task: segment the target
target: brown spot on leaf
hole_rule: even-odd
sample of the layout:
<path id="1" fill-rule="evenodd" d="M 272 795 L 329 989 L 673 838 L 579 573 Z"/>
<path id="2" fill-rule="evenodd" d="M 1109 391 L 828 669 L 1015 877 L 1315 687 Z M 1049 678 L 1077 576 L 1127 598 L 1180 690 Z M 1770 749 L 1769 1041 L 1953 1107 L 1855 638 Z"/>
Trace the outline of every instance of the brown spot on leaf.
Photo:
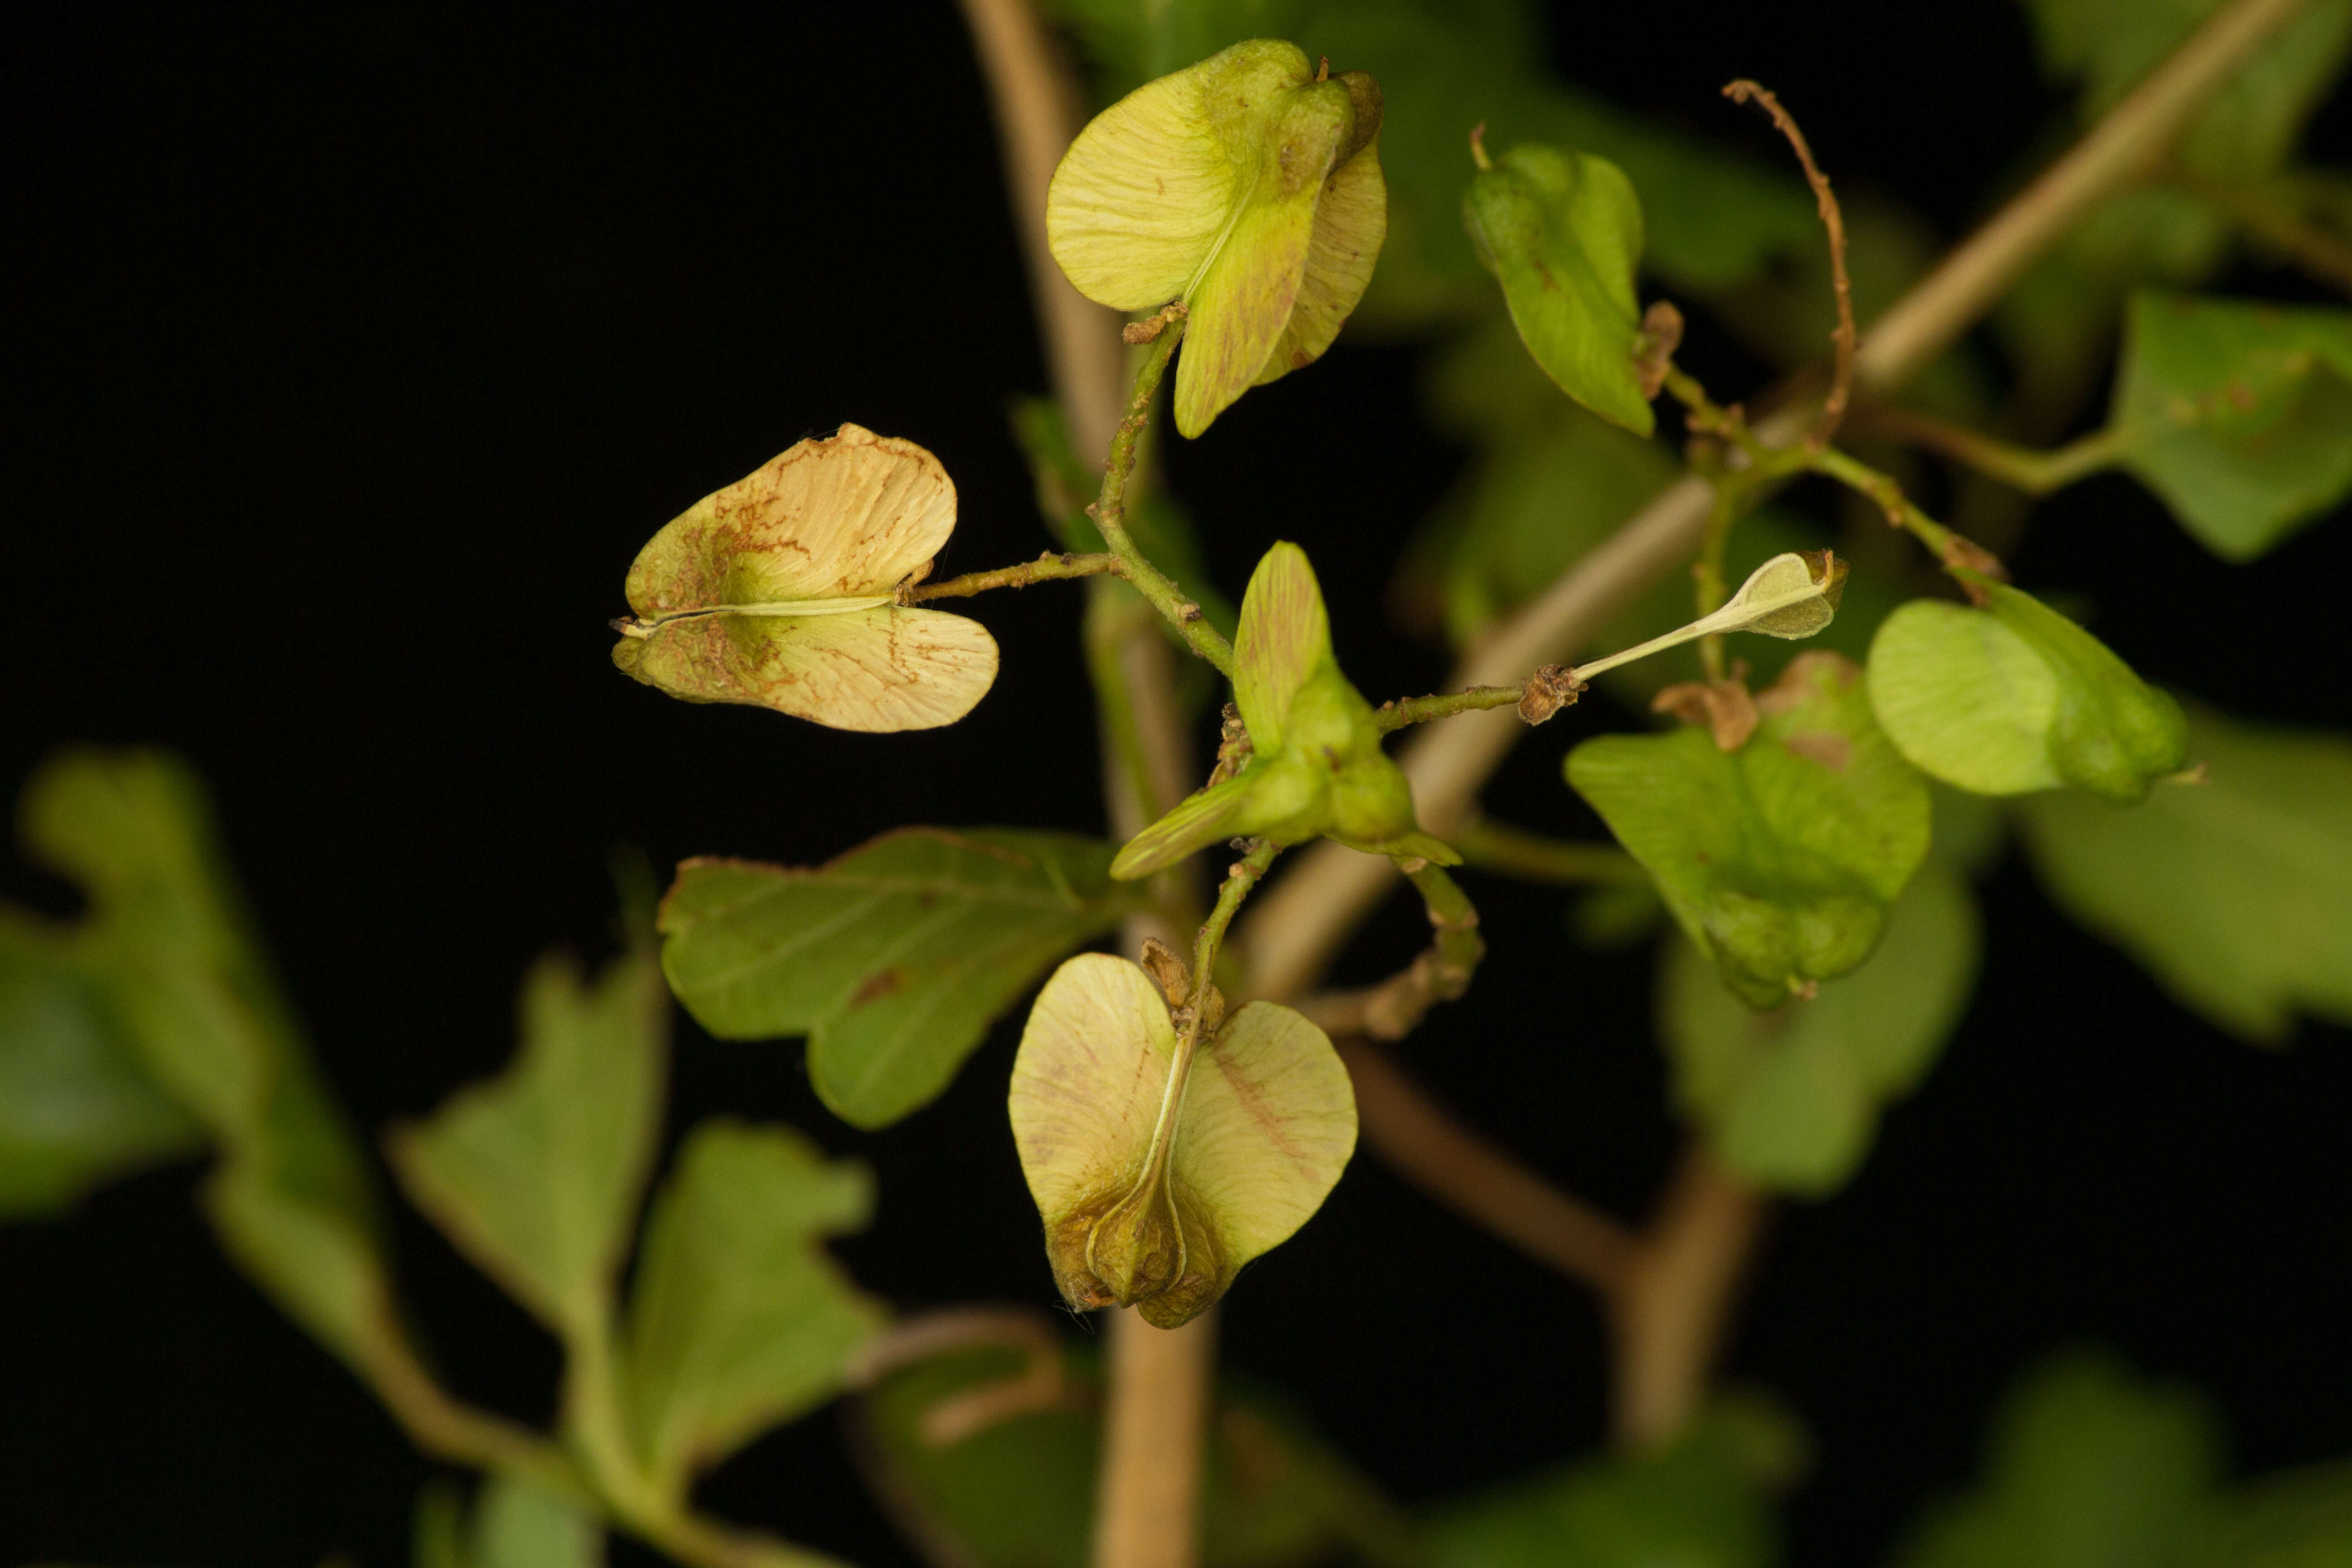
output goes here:
<path id="1" fill-rule="evenodd" d="M 905 980 L 899 971 L 894 968 L 884 970 L 867 977 L 861 984 L 849 1004 L 853 1007 L 867 1005 L 894 994 L 902 988 Z"/>
<path id="2" fill-rule="evenodd" d="M 1831 731 L 1813 731 L 1793 734 L 1783 738 L 1781 744 L 1790 752 L 1814 762 L 1834 772 L 1843 773 L 1850 758 L 1851 743 L 1846 736 Z"/>
<path id="3" fill-rule="evenodd" d="M 1718 749 L 1727 752 L 1738 750 L 1753 733 L 1759 721 L 1759 706 L 1740 678 L 1725 680 L 1679 683 L 1661 690 L 1651 704 L 1654 711 L 1672 714 L 1685 722 L 1707 726 Z"/>

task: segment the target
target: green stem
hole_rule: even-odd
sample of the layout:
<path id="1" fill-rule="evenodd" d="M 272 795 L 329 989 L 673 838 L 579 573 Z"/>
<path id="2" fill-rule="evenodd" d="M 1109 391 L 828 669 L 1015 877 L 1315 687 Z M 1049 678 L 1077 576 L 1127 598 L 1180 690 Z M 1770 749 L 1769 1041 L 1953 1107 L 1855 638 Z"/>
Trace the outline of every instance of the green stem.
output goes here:
<path id="1" fill-rule="evenodd" d="M 941 598 L 969 596 L 1002 587 L 1024 587 L 1034 583 L 1123 573 L 1125 563 L 1115 553 L 1049 552 L 1030 563 L 971 574 L 906 590 L 900 601 L 911 605 Z"/>
<path id="2" fill-rule="evenodd" d="M 1426 913 L 1435 931 L 1434 960 L 1423 983 L 1428 1001 L 1453 1000 L 1465 992 L 1485 954 L 1486 945 L 1478 931 L 1479 917 L 1473 902 L 1446 872 L 1433 864 L 1423 862 L 1421 868 L 1406 874 L 1424 901 Z"/>
<path id="3" fill-rule="evenodd" d="M 1646 886 L 1649 876 L 1631 856 L 1613 846 L 1558 840 L 1484 818 L 1457 830 L 1450 841 L 1471 867 L 1532 881 L 1570 886 Z"/>
<path id="4" fill-rule="evenodd" d="M 1518 705 L 1525 694 L 1524 686 L 1483 686 L 1454 693 L 1391 700 L 1373 712 L 1375 727 L 1383 734 L 1411 725 L 1472 711 Z"/>
<path id="5" fill-rule="evenodd" d="M 1097 500 L 1087 510 L 1123 568 L 1121 574 L 1171 624 L 1195 653 L 1230 679 L 1234 671 L 1232 647 L 1202 616 L 1197 603 L 1185 596 L 1176 584 L 1143 555 L 1124 526 L 1126 498 L 1154 398 L 1186 323 L 1181 315 L 1170 321 L 1150 343 L 1139 364 L 1129 408 L 1114 437 Z"/>
<path id="6" fill-rule="evenodd" d="M 2125 440 L 2121 430 L 2110 426 L 2053 451 L 2036 451 L 1911 410 L 1882 408 L 1870 411 L 1869 429 L 1930 449 L 2033 496 L 2043 496 L 2116 465 L 2124 454 Z"/>
<path id="7" fill-rule="evenodd" d="M 1895 479 L 1833 447 L 1816 455 L 1811 465 L 1815 470 L 1843 484 L 1879 505 L 1892 526 L 1901 528 L 1921 542 L 1948 569 L 1958 567 L 1981 568 L 1988 563 L 1996 563 L 1989 553 L 1932 518 L 1909 499 Z"/>

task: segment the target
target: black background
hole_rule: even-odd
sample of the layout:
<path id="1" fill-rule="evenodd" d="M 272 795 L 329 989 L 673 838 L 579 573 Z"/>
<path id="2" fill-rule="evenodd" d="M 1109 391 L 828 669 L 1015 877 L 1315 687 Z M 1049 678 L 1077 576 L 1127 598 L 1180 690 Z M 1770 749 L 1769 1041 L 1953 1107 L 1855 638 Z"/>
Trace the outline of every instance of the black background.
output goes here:
<path id="1" fill-rule="evenodd" d="M 933 447 L 963 497 L 945 573 L 1034 555 L 1044 541 L 1003 408 L 1044 382 L 982 94 L 957 16 L 938 5 L 774 5 L 751 16 L 457 15 L 346 6 L 322 16 L 89 6 L 10 9 L 0 69 L 5 269 L 0 774 L 11 788 L 59 742 L 165 742 L 195 760 L 328 1071 L 363 1126 L 422 1114 L 509 1052 L 512 985 L 544 945 L 608 943 L 611 847 L 816 860 L 901 821 L 1100 826 L 1070 590 L 985 600 L 1005 673 L 971 720 L 948 731 L 877 739 L 662 699 L 609 668 L 605 626 L 632 553 L 664 519 L 804 435 L 852 419 Z M 2095 1337 L 2217 1396 L 2249 1468 L 2352 1452 L 2350 1040 L 2314 1026 L 2284 1054 L 2254 1052 L 2174 1010 L 2138 970 L 2054 915 L 2013 861 L 1990 879 L 1988 979 L 1958 1038 L 1847 1192 L 1780 1219 L 1731 1354 L 1734 1372 L 1788 1395 L 1813 1426 L 1821 1458 L 1790 1517 L 1801 1561 L 1873 1562 L 1926 1496 L 1968 1475 L 1995 1390 L 2049 1346 Z M 360 1389 L 217 1258 L 178 1168 L 104 1191 L 67 1221 L 0 1230 L 0 1559 L 205 1564 L 404 1562 L 408 1508 L 427 1469 Z M 1590 1447 L 1601 1435 L 1600 1336 L 1585 1296 L 1432 1207 L 1366 1157 L 1308 1229 L 1252 1271 L 1223 1316 L 1228 1363 L 1287 1388 L 1350 1455 L 1405 1500 L 1458 1492 Z M 1841 183 L 1897 193 L 1956 237 L 2053 108 L 2006 0 L 1911 5 L 1558 7 L 1558 63 L 1586 85 L 1779 155 L 1715 90 L 1735 74 L 1778 87 Z M 1350 348 L 1250 398 L 1170 461 L 1229 592 L 1271 537 L 1306 543 L 1335 604 L 1342 662 L 1373 698 L 1437 685 L 1444 658 L 1385 628 L 1375 608 L 1393 550 L 1461 462 L 1418 425 L 1411 351 Z M 1630 1215 L 1646 1200 L 1673 1143 L 1647 1023 L 1647 961 L 1568 949 L 1561 895 L 1480 881 L 1493 956 L 1473 999 L 1433 1018 L 1409 1057 L 1450 1100 L 1543 1168 Z M 2046 509 L 2018 563 L 2027 584 L 2095 595 L 2103 633 L 2152 676 L 2257 718 L 2352 724 L 2339 662 L 2352 530 L 2322 528 L 2249 569 L 2223 572 L 2126 481 L 2096 480 Z M 793 1046 L 713 1045 L 682 1023 L 672 1127 L 717 1109 L 788 1119 L 879 1171 L 879 1219 L 841 1248 L 863 1281 L 904 1306 L 1052 1294 L 1000 1109 L 1012 1032 L 1001 1027 L 942 1102 L 881 1135 L 855 1134 L 815 1105 Z M 468 1395 L 527 1416 L 547 1410 L 556 1360 L 536 1331 L 414 1217 L 401 1220 L 400 1273 L 449 1376 Z M 757 1444 L 709 1486 L 711 1507 L 875 1565 L 905 1563 L 820 1416 Z M 1555 769 L 1597 707 L 1525 744 L 1490 797 L 1517 820 L 1581 832 Z M 1392 910 L 1347 964 L 1376 973 L 1412 949 L 1418 918 Z M 2352 163 L 2352 105 L 2339 96 L 2315 132 L 2320 154 Z M 11 893 L 65 909 L 63 888 L 12 864 Z"/>

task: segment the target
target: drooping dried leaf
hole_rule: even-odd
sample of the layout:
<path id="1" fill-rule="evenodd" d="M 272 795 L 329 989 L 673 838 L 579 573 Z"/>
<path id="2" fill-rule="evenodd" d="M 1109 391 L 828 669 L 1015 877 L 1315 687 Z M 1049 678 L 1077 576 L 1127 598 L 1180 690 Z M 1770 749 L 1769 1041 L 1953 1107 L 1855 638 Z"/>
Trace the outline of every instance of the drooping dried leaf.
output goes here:
<path id="1" fill-rule="evenodd" d="M 845 424 L 835 437 L 803 441 L 742 480 L 704 499 L 658 532 L 631 566 L 626 595 L 636 617 L 614 649 L 614 663 L 635 679 L 688 700 L 758 704 L 836 728 L 873 731 L 936 727 L 961 718 L 991 687 L 997 666 L 997 647 L 984 627 L 965 617 L 896 605 L 898 586 L 922 572 L 946 541 L 955 521 L 955 488 L 935 457 L 915 444 Z"/>

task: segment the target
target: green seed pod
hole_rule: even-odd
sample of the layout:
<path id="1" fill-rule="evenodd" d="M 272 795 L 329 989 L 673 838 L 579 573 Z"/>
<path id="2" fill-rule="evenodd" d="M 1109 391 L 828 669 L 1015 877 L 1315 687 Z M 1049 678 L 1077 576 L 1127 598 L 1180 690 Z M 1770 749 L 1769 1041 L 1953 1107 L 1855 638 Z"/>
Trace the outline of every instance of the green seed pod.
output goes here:
<path id="1" fill-rule="evenodd" d="M 1087 297 L 1122 310 L 1144 310 L 1181 299 L 1191 310 L 1173 396 L 1181 433 L 1194 437 L 1245 391 L 1311 363 L 1327 350 L 1366 289 L 1386 232 L 1386 192 L 1376 151 L 1381 100 L 1376 82 L 1356 71 L 1321 80 L 1305 54 L 1289 43 L 1253 39 L 1138 89 L 1094 119 L 1067 151 L 1048 190 L 1047 229 L 1052 254 L 1074 285 Z"/>
<path id="2" fill-rule="evenodd" d="M 1253 750 L 1235 775 L 1191 796 L 1129 842 L 1113 863 L 1112 875 L 1123 880 L 1142 878 L 1224 837 L 1260 837 L 1284 846 L 1324 836 L 1370 852 L 1423 857 L 1449 866 L 1460 860 L 1444 844 L 1418 830 L 1408 783 L 1383 750 L 1370 708 L 1342 675 L 1332 654 L 1325 605 L 1307 556 L 1294 544 L 1280 542 L 1263 558 L 1245 593 L 1235 644 L 1234 696 Z"/>

